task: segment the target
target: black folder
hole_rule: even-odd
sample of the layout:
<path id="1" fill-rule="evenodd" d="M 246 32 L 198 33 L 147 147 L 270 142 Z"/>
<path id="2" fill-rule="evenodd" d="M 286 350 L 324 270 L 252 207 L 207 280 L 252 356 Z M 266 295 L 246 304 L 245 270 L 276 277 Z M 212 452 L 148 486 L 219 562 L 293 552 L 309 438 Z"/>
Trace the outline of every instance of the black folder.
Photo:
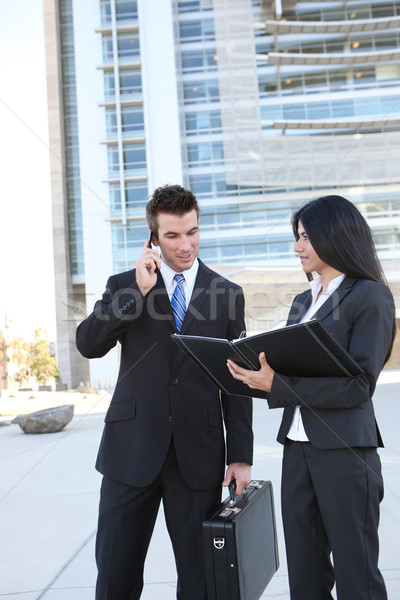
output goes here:
<path id="1" fill-rule="evenodd" d="M 253 389 L 232 377 L 227 367 L 227 358 L 231 359 L 240 366 L 256 371 L 261 367 L 258 358 L 260 352 L 265 352 L 268 362 L 273 370 L 283 375 L 305 377 L 348 377 L 360 375 L 363 371 L 346 351 L 327 330 L 319 319 L 301 323 L 231 341 L 224 339 L 176 334 L 172 334 L 172 339 L 214 382 L 224 393 L 263 398 L 268 398 L 267 392 Z"/>

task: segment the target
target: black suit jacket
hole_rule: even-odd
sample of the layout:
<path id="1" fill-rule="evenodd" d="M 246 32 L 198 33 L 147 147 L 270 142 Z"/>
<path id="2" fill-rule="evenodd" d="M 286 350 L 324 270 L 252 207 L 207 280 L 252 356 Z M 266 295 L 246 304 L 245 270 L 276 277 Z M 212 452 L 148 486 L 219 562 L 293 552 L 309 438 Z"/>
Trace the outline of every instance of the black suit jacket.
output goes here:
<path id="1" fill-rule="evenodd" d="M 152 482 L 159 472 L 165 460 L 172 436 L 181 472 L 187 484 L 193 489 L 207 489 L 218 486 L 223 480 L 224 463 L 241 462 L 252 464 L 253 437 L 252 430 L 252 404 L 249 398 L 233 397 L 228 401 L 202 372 L 172 341 L 171 336 L 176 330 L 170 301 L 160 272 L 155 286 L 144 299 L 135 280 L 135 269 L 109 278 L 102 300 L 96 303 L 94 310 L 77 328 L 77 347 L 85 357 L 94 358 L 103 356 L 120 341 L 121 355 L 119 376 L 110 406 L 105 418 L 105 425 L 95 468 L 108 477 L 132 486 L 144 486 Z M 244 300 L 241 288 L 212 271 L 200 261 L 199 268 L 193 292 L 181 333 L 236 339 L 244 328 Z M 224 422 L 226 428 L 227 456 L 225 452 Z"/>
<path id="2" fill-rule="evenodd" d="M 269 400 L 270 408 L 285 407 L 282 422 L 277 438 L 279 442 L 284 443 L 292 421 L 294 407 L 300 405 L 304 428 L 311 443 L 319 448 L 362 447 L 375 447 L 383 445 L 374 415 L 372 399 L 378 376 L 384 364 L 392 336 L 394 309 L 393 297 L 388 287 L 383 284 L 363 279 L 357 279 L 347 276 L 336 290 L 321 307 L 315 315 L 364 370 L 364 374 L 354 377 L 332 377 L 310 378 L 289 377 L 275 374 Z M 312 298 L 310 289 L 295 298 L 290 311 L 287 324 L 298 323 L 310 305 Z"/>

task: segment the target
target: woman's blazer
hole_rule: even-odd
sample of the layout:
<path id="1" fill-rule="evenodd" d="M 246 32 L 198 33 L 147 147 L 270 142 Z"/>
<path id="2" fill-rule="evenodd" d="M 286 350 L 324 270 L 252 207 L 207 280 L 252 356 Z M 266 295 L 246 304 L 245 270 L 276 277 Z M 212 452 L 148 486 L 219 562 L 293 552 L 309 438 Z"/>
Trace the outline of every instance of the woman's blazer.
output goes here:
<path id="1" fill-rule="evenodd" d="M 358 279 L 346 276 L 342 283 L 320 308 L 315 315 L 335 338 L 349 353 L 365 372 L 361 375 L 353 377 L 292 377 L 275 374 L 268 403 L 270 408 L 285 407 L 284 413 L 277 439 L 280 443 L 284 443 L 292 421 L 295 406 L 300 406 L 304 427 L 310 442 L 318 448 L 363 447 L 384 446 L 376 423 L 372 401 L 377 379 L 382 368 L 391 344 L 394 314 L 394 301 L 389 288 L 384 284 L 364 279 Z M 294 298 L 287 322 L 288 325 L 298 323 L 310 305 L 312 298 L 310 289 Z M 299 355 L 303 350 L 299 347 Z"/>

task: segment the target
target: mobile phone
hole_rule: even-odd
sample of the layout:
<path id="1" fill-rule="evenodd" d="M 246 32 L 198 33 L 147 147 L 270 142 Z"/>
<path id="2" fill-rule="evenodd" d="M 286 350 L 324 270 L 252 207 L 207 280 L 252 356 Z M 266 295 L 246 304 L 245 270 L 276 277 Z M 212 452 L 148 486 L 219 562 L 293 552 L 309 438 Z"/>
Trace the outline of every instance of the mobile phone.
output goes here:
<path id="1" fill-rule="evenodd" d="M 153 233 L 154 232 L 150 231 L 148 240 L 149 240 L 148 248 L 151 249 L 152 247 L 152 239 Z M 154 272 L 156 273 L 158 272 L 158 268 L 156 267 Z"/>

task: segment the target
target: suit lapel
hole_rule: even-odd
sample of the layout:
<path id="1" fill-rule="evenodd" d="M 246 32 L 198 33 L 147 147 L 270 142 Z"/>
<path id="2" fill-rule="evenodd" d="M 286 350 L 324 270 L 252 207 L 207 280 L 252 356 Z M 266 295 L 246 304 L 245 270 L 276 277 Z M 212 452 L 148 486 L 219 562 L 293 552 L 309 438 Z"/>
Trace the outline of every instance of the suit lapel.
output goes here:
<path id="1" fill-rule="evenodd" d="M 334 313 L 334 318 L 338 318 L 339 305 L 342 300 L 351 290 L 356 279 L 347 275 L 340 285 L 329 297 L 320 308 L 313 316 L 312 318 L 322 320 L 332 313 Z M 292 306 L 288 318 L 287 325 L 298 324 L 309 308 L 312 301 L 312 294 L 310 289 L 298 296 Z"/>
<path id="2" fill-rule="evenodd" d="M 307 290 L 298 296 L 293 303 L 290 310 L 286 324 L 289 325 L 295 324 L 299 322 L 306 312 L 311 304 L 312 298 L 311 290 Z"/>
<path id="3" fill-rule="evenodd" d="M 170 323 L 171 327 L 173 331 L 177 332 L 175 321 L 171 304 L 164 282 L 163 278 L 160 272 L 158 272 L 156 285 L 152 288 L 151 292 L 153 296 L 154 303 L 158 304 L 161 314 L 166 315 L 167 319 Z"/>
<path id="4" fill-rule="evenodd" d="M 321 320 L 325 319 L 329 315 L 333 313 L 333 318 L 338 320 L 339 316 L 339 307 L 340 303 L 345 296 L 350 292 L 356 280 L 354 277 L 346 276 L 342 283 L 339 286 L 327 299 L 320 308 L 314 315 L 313 318 Z"/>

